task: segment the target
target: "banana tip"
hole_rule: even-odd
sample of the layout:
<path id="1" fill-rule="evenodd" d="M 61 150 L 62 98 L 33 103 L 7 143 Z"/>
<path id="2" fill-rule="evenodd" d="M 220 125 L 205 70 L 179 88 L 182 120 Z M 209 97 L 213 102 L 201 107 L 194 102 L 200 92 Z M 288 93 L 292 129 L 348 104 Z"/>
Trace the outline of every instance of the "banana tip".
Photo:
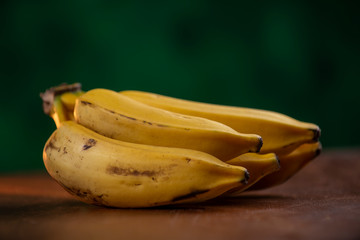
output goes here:
<path id="1" fill-rule="evenodd" d="M 320 128 L 315 128 L 317 129 L 311 129 L 312 132 L 313 130 L 313 140 L 312 138 L 313 142 L 318 142 L 321 135 L 321 131 Z"/>
<path id="2" fill-rule="evenodd" d="M 263 145 L 263 141 L 262 137 L 259 137 L 259 142 L 258 143 L 256 152 L 260 152 L 261 149 Z"/>
<path id="3" fill-rule="evenodd" d="M 250 175 L 248 171 L 246 170 L 244 174 L 244 177 L 241 181 L 241 183 L 245 185 L 246 184 L 247 184 L 250 177 Z"/>
<path id="4" fill-rule="evenodd" d="M 322 146 L 319 142 L 319 144 L 318 148 L 317 148 L 315 153 L 315 157 L 319 156 L 322 151 Z"/>
<path id="5" fill-rule="evenodd" d="M 279 157 L 276 155 L 275 156 L 278 167 L 279 170 L 281 166 L 281 165 Z"/>

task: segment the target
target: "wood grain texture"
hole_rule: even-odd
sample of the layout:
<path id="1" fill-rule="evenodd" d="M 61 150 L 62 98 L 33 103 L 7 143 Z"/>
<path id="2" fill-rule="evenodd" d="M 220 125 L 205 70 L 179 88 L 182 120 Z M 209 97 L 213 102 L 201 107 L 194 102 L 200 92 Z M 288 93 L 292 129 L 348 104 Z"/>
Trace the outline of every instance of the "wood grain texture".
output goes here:
<path id="1" fill-rule="evenodd" d="M 120 209 L 104 208 L 85 204 L 74 199 L 45 173 L 32 173 L 0 176 L 0 239 L 135 239 L 180 240 L 205 239 L 209 240 L 222 239 L 327 239 L 360 239 L 360 149 L 327 150 L 295 176 L 283 185 L 266 190 L 249 192 L 238 198 L 221 198 L 212 200 L 205 203 L 146 209 Z"/>

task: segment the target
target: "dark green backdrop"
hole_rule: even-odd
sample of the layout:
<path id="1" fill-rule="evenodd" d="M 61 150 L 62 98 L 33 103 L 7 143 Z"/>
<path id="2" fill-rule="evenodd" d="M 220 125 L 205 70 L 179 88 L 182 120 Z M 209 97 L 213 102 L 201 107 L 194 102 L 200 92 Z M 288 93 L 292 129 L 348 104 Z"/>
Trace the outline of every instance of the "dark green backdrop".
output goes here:
<path id="1" fill-rule="evenodd" d="M 1 173 L 10 172 L 43 169 L 42 156 L 43 145 L 55 127 L 51 119 L 42 113 L 39 93 L 49 87 L 65 82 L 81 82 L 85 90 L 98 87 L 116 90 L 131 89 L 145 90 L 178 97 L 209 102 L 267 109 L 281 112 L 302 120 L 317 123 L 322 129 L 322 141 L 324 148 L 337 147 L 360 146 L 359 131 L 360 23 L 357 5 L 343 2 L 327 1 L 287 1 L 267 3 L 242 3 L 235 1 L 147 1 L 64 0 L 53 4 L 47 1 L 1 1 L 0 12 L 0 76 L 2 85 L 1 102 Z"/>

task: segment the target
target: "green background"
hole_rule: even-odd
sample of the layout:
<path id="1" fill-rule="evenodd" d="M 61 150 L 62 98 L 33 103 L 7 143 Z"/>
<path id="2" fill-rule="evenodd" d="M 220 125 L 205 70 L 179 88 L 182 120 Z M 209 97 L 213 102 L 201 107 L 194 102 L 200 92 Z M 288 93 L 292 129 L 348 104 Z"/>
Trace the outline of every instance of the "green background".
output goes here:
<path id="1" fill-rule="evenodd" d="M 340 1 L 285 1 L 261 3 L 241 3 L 237 1 L 152 1 L 66 0 L 54 2 L 48 1 L 14 1 L 1 1 L 0 12 L 0 76 L 2 85 L 1 102 L 1 162 L 0 171 L 4 173 L 43 169 L 42 150 L 45 142 L 55 128 L 51 119 L 43 114 L 39 94 L 47 88 L 63 83 L 81 82 L 84 90 L 100 87 L 116 90 L 132 89 L 150 91 L 182 98 L 231 105 L 259 108 L 281 112 L 301 120 L 318 124 L 322 130 L 321 140 L 325 149 L 337 147 L 356 147 L 360 145 L 359 134 L 360 20 L 357 5 Z"/>

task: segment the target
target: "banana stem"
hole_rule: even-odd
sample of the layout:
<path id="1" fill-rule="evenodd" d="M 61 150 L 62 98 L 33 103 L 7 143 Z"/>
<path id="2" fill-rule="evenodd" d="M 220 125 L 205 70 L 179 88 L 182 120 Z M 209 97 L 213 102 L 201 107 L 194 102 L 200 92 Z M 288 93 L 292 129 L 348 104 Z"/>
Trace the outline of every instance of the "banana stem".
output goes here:
<path id="1" fill-rule="evenodd" d="M 72 118 L 67 113 L 63 104 L 61 101 L 60 96 L 65 93 L 70 92 L 80 92 L 81 90 L 81 85 L 80 83 L 68 84 L 65 83 L 58 86 L 52 87 L 48 89 L 43 93 L 40 93 L 40 96 L 43 102 L 43 110 L 45 114 L 50 116 L 54 121 L 56 125 L 57 129 L 61 124 L 61 123 L 68 120 L 72 120 Z"/>

